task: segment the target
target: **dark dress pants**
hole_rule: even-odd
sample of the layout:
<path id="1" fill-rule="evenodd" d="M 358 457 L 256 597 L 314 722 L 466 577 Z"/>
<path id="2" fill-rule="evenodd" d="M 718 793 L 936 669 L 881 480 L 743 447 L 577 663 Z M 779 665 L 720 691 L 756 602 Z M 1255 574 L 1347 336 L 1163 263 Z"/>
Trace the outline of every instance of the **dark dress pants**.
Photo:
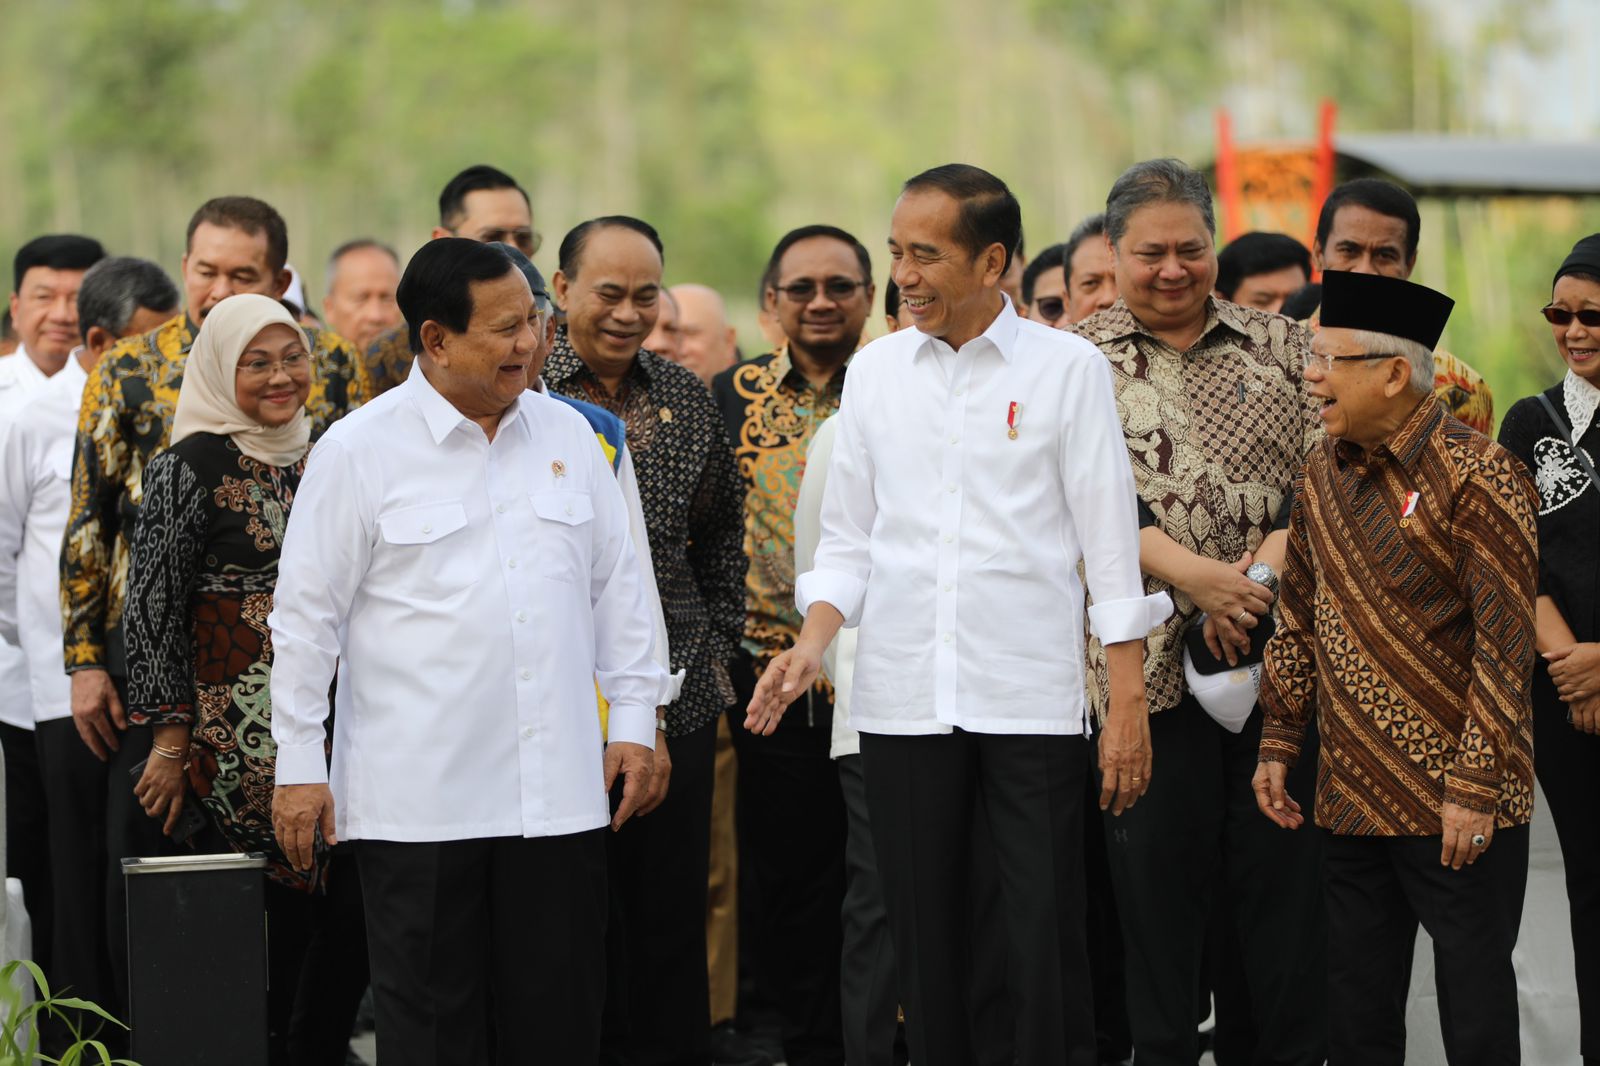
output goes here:
<path id="1" fill-rule="evenodd" d="M 34 731 L 6 723 L 0 723 L 0 746 L 3 750 L 5 777 L 4 789 L 7 875 L 20 880 L 32 930 L 33 957 L 53 983 L 54 894 L 50 858 L 47 804 L 40 759 Z"/>
<path id="2" fill-rule="evenodd" d="M 754 668 L 744 656 L 729 667 L 739 697 L 729 715 L 739 766 L 738 840 L 742 863 L 752 882 L 750 893 L 759 903 L 757 928 L 750 933 L 760 985 L 771 993 L 779 1013 L 784 1057 L 789 1066 L 838 1066 L 845 1061 L 842 1032 L 840 979 L 843 936 L 841 909 L 845 896 L 846 811 L 838 771 L 829 754 L 832 731 L 832 703 L 815 688 L 789 707 L 772 736 L 755 736 L 743 727 L 744 715 L 755 681 Z"/>
<path id="3" fill-rule="evenodd" d="M 357 1009 L 370 979 L 359 867 L 350 844 L 340 844 L 332 852 L 324 893 L 310 896 L 268 881 L 269 1019 L 275 1033 L 285 1034 L 286 1061 L 297 1066 L 345 1066 Z"/>
<path id="4" fill-rule="evenodd" d="M 1123 940 L 1109 864 L 1104 821 L 1098 814 L 1100 783 L 1093 760 L 1096 750 L 1093 745 L 1086 745 L 1087 770 L 1085 796 L 1084 841 L 1088 950 L 1094 995 L 1094 1011 L 1097 1051 L 1100 1063 L 1120 1063 L 1132 1056 L 1132 1036 L 1128 1015 Z"/>
<path id="5" fill-rule="evenodd" d="M 1527 826 L 1497 830 L 1489 847 L 1475 863 L 1456 871 L 1440 864 L 1441 837 L 1350 837 L 1324 833 L 1329 946 L 1328 995 L 1330 1030 L 1329 1066 L 1401 1066 L 1406 1060 L 1405 1010 L 1418 922 L 1433 939 L 1441 1031 L 1449 1066 L 1512 1066 L 1520 1062 L 1518 999 L 1512 956 L 1520 925 L 1527 874 L 1529 838 Z"/>
<path id="6" fill-rule="evenodd" d="M 1014 1021 L 1014 1061 L 1020 1066 L 1094 1066 L 1096 1056 L 1085 930 L 1082 824 L 1087 741 L 1077 736 L 989 735 L 957 730 L 949 735 L 861 735 L 871 828 L 894 943 L 897 980 L 913 1062 L 920 1066 L 953 1066 L 992 1061 L 995 1049 L 980 1047 L 969 1012 L 974 936 L 1007 943 L 1007 981 Z M 1003 905 L 1004 928 L 975 928 L 971 868 L 974 862 L 973 823 L 979 817 L 989 822 Z"/>
<path id="7" fill-rule="evenodd" d="M 82 741 L 71 718 L 37 723 L 35 734 L 50 815 L 50 860 L 52 864 L 56 914 L 52 985 L 99 1004 L 121 1020 L 128 1021 L 128 975 L 126 892 L 120 861 L 124 857 L 176 855 L 179 846 L 163 835 L 160 822 L 147 816 L 135 798 L 130 770 L 149 755 L 153 730 L 135 727 L 118 733 L 119 749 L 102 763 Z M 119 1053 L 126 1053 L 126 1031 L 107 1025 L 101 1037 Z"/>
<path id="8" fill-rule="evenodd" d="M 668 796 L 660 807 L 644 817 L 635 816 L 607 838 L 610 872 L 610 926 L 607 932 L 608 973 L 602 1062 L 612 1066 L 702 1066 L 709 1061 L 710 1017 L 705 925 L 716 729 L 715 719 L 690 733 L 668 739 L 672 768 Z"/>
<path id="9" fill-rule="evenodd" d="M 1250 782 L 1256 768 L 1262 717 L 1258 707 L 1239 735 L 1218 726 L 1190 696 L 1177 706 L 1150 716 L 1155 771 L 1148 793 L 1120 816 L 1103 814 L 1110 866 L 1124 938 L 1128 1009 L 1139 1066 L 1192 1066 L 1197 1061 L 1202 952 L 1213 901 L 1225 899 L 1248 988 L 1256 1041 L 1255 1062 L 1292 1066 L 1320 1066 L 1326 1056 L 1327 1028 L 1324 989 L 1326 949 L 1325 913 L 1320 893 L 1321 836 L 1308 826 L 1296 831 L 1280 830 L 1258 811 Z M 1311 812 L 1318 747 L 1310 730 L 1301 759 L 1290 775 L 1287 790 Z"/>
<path id="10" fill-rule="evenodd" d="M 1536 666 L 1533 691 L 1535 769 L 1560 841 L 1570 913 L 1576 981 L 1581 1023 L 1580 1049 L 1586 1061 L 1600 1061 L 1600 818 L 1600 737 L 1576 731 L 1567 719 L 1567 707 L 1556 694 L 1542 661 Z"/>
<path id="11" fill-rule="evenodd" d="M 563 1066 L 597 1061 L 605 986 L 606 865 L 605 828 L 575 834 L 537 838 L 510 837 L 415 843 L 362 840 L 354 842 L 364 898 L 379 1060 L 386 1066 Z M 492 1015 L 497 1051 L 490 1058 L 487 1035 Z"/>

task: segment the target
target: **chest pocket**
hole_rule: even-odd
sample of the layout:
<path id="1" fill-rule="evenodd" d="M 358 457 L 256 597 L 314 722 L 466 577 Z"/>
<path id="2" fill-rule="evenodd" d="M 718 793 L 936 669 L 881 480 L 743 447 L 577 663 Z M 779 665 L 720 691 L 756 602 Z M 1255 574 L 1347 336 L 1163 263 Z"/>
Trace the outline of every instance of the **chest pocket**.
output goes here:
<path id="1" fill-rule="evenodd" d="M 53 446 L 48 457 L 48 468 L 53 476 L 63 481 L 70 481 L 72 473 L 73 453 L 73 445 L 69 440 Z"/>
<path id="2" fill-rule="evenodd" d="M 1248 365 L 1241 368 L 1235 381 L 1225 387 L 1226 395 L 1216 398 L 1217 406 L 1211 422 L 1216 437 L 1211 449 L 1228 481 L 1287 485 L 1304 458 L 1299 453 L 1305 430 L 1299 397 L 1293 384 L 1277 369 Z"/>
<path id="3" fill-rule="evenodd" d="M 443 599 L 477 583 L 481 569 L 469 549 L 465 508 L 461 501 L 441 501 L 396 509 L 380 516 L 378 522 L 380 536 L 387 549 L 388 564 L 398 582 L 421 598 L 432 600 Z"/>
<path id="4" fill-rule="evenodd" d="M 569 582 L 588 581 L 593 553 L 593 506 L 590 494 L 578 491 L 550 490 L 530 494 L 532 505 L 539 520 L 537 532 L 535 574 L 548 579 Z"/>

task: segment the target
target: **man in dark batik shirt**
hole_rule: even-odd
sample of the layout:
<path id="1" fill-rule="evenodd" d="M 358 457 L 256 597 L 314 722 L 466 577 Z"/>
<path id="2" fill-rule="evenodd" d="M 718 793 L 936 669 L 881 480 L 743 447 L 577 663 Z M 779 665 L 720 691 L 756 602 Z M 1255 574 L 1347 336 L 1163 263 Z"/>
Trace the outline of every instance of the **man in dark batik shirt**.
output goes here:
<path id="1" fill-rule="evenodd" d="M 657 773 L 671 767 L 670 791 L 661 808 L 611 837 L 610 997 L 604 1037 L 608 1061 L 649 1062 L 707 1061 L 710 1028 L 705 923 L 713 761 L 717 719 L 735 699 L 726 664 L 736 649 L 744 624 L 743 490 L 721 419 L 707 389 L 693 373 L 640 347 L 658 317 L 663 259 L 660 238 L 649 224 L 619 215 L 581 223 L 562 242 L 554 283 L 557 300 L 568 316 L 543 370 L 548 390 L 597 404 L 622 418 L 635 467 L 658 589 L 666 619 L 673 671 L 686 670 L 684 688 L 658 724 L 670 740 L 670 764 L 664 745 L 657 745 Z"/>

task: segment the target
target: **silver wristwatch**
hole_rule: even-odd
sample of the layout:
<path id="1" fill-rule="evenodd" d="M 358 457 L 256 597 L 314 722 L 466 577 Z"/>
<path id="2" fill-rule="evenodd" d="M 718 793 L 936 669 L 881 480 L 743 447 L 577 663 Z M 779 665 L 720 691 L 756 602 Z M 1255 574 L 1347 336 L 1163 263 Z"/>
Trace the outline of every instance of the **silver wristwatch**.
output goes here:
<path id="1" fill-rule="evenodd" d="M 1264 586 L 1276 597 L 1279 585 L 1279 577 L 1277 573 L 1269 564 L 1262 562 L 1256 562 L 1247 568 L 1245 575 L 1248 579 Z"/>

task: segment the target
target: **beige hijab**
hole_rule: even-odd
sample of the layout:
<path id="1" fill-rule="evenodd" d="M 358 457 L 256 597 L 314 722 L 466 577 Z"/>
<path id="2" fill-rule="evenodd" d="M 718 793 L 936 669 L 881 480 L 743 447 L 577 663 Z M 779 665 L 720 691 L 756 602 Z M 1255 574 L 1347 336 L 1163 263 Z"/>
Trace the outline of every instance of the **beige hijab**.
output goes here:
<path id="1" fill-rule="evenodd" d="M 240 294 L 222 300 L 206 316 L 188 356 L 175 413 L 171 440 L 173 444 L 199 432 L 230 436 L 242 453 L 272 467 L 293 466 L 307 452 L 311 421 L 303 408 L 284 426 L 267 428 L 247 416 L 237 404 L 235 386 L 238 360 L 251 341 L 267 326 L 279 323 L 293 327 L 310 353 L 311 346 L 299 324 L 278 301 L 258 294 Z"/>

